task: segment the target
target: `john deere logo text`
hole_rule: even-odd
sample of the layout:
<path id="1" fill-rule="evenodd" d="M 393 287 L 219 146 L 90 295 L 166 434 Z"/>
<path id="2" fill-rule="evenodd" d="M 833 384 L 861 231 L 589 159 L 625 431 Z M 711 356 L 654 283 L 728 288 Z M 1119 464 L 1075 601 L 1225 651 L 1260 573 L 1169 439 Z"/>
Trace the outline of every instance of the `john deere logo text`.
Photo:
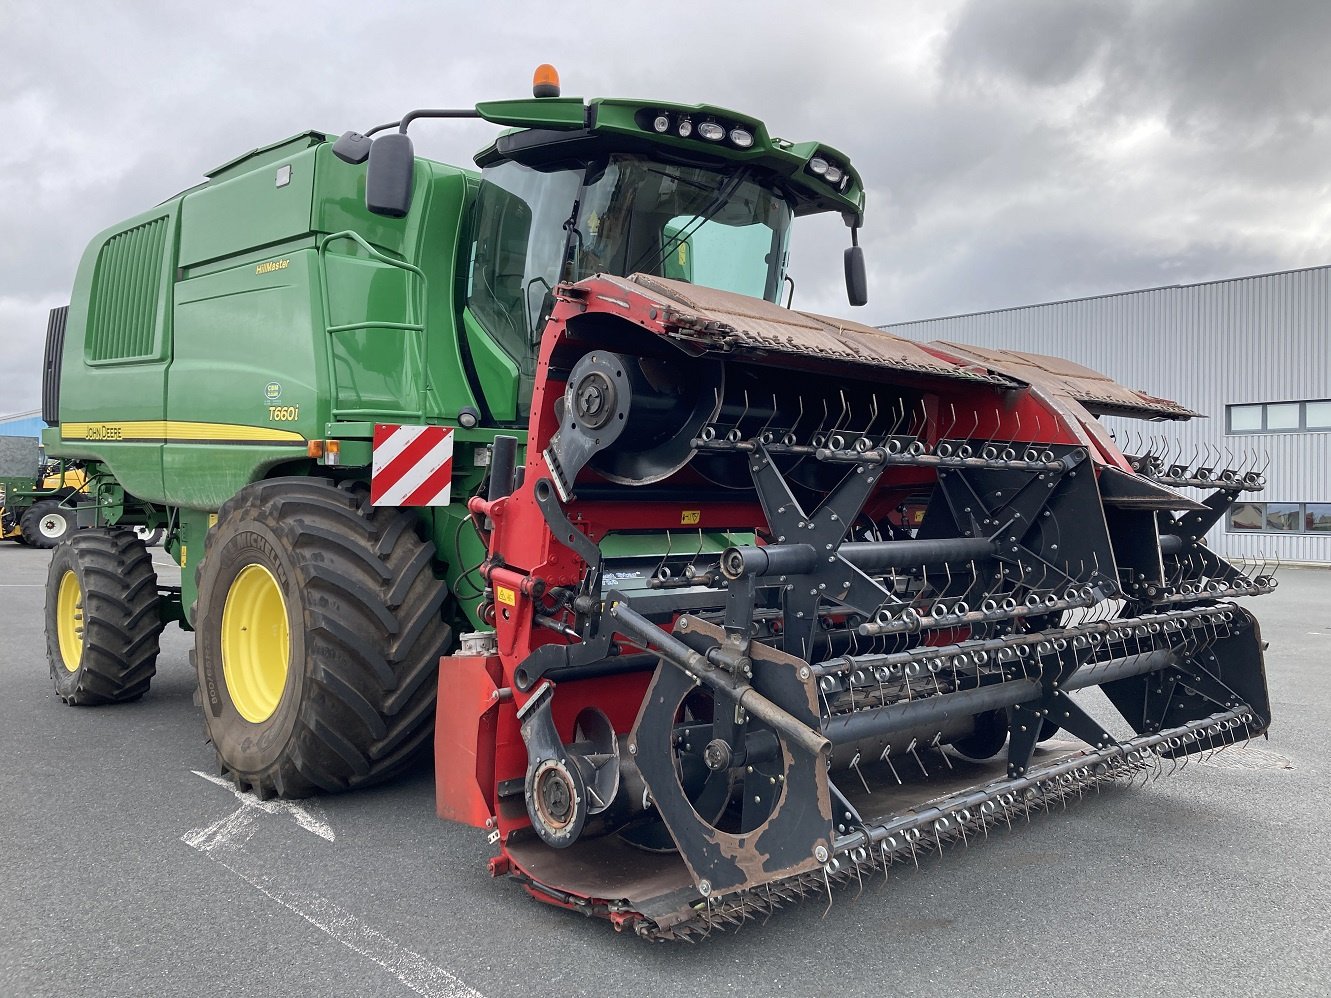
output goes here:
<path id="1" fill-rule="evenodd" d="M 255 271 L 256 275 L 261 275 L 288 268 L 290 264 L 290 260 L 285 258 L 283 259 L 263 262 L 257 265 Z"/>

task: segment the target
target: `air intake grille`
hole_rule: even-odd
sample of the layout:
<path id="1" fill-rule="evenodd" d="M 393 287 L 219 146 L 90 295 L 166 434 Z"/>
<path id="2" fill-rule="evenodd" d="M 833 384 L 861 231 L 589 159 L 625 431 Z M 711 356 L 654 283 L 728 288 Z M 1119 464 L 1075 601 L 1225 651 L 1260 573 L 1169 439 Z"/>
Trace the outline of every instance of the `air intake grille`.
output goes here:
<path id="1" fill-rule="evenodd" d="M 157 307 L 162 281 L 164 243 L 166 239 L 168 218 L 164 216 L 112 236 L 101 249 L 94 277 L 87 338 L 87 357 L 92 361 L 146 358 L 154 355 L 154 336 Z"/>
<path id="2" fill-rule="evenodd" d="M 59 425 L 59 393 L 62 355 L 65 335 L 68 306 L 61 306 L 50 311 L 48 321 L 42 379 L 42 419 L 49 426 Z"/>

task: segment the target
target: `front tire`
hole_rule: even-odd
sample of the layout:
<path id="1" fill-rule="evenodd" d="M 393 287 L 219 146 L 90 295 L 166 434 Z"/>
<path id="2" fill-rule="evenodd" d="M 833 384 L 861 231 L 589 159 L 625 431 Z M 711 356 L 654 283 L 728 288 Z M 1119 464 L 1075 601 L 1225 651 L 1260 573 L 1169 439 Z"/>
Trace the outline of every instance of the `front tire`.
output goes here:
<path id="1" fill-rule="evenodd" d="M 433 548 L 416 535 L 417 516 L 409 510 L 371 507 L 362 494 L 317 479 L 274 479 L 249 486 L 224 505 L 207 537 L 199 578 L 195 655 L 206 725 L 223 773 L 261 797 L 302 797 L 318 791 L 341 791 L 386 780 L 406 768 L 431 746 L 437 690 L 437 662 L 451 644 L 451 630 L 441 616 L 447 588 L 433 574 Z"/>
<path id="2" fill-rule="evenodd" d="M 74 510 L 61 506 L 58 501 L 46 500 L 33 504 L 23 515 L 20 522 L 20 528 L 25 542 L 30 546 L 40 548 L 53 548 L 76 530 Z"/>
<path id="3" fill-rule="evenodd" d="M 54 550 L 48 570 L 45 611 L 48 663 L 56 691 L 67 704 L 81 705 L 123 702 L 140 698 L 148 689 L 155 670 L 162 627 L 156 574 L 146 548 L 130 531 L 93 529 L 77 532 Z"/>

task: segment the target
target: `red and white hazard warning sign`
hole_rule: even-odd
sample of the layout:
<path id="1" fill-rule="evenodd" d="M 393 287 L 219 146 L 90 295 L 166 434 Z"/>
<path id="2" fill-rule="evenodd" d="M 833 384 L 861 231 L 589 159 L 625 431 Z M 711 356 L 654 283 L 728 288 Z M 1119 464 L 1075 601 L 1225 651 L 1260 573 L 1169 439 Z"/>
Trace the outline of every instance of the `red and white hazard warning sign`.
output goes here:
<path id="1" fill-rule="evenodd" d="M 443 506 L 449 504 L 453 463 L 453 440 L 451 427 L 376 424 L 373 434 L 371 501 L 374 505 L 407 507 L 418 506 Z"/>

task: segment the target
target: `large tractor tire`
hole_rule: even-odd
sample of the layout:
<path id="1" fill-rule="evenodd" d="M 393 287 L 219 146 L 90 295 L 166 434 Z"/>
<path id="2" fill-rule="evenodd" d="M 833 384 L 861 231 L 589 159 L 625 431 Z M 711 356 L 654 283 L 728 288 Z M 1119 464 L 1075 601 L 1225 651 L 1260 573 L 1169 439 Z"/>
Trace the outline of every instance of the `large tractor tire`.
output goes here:
<path id="1" fill-rule="evenodd" d="M 74 510 L 61 506 L 59 502 L 54 500 L 45 500 L 33 504 L 23 515 L 20 522 L 20 528 L 25 542 L 30 546 L 40 548 L 52 548 L 77 530 Z"/>
<path id="2" fill-rule="evenodd" d="M 371 507 L 364 493 L 316 479 L 286 477 L 249 485 L 224 505 L 207 537 L 204 561 L 198 570 L 195 657 L 207 730 L 217 752 L 221 772 L 262 798 L 341 791 L 389 779 L 420 758 L 432 745 L 439 657 L 449 650 L 452 634 L 441 613 L 447 589 L 433 574 L 433 549 L 415 532 L 420 519 L 409 510 Z"/>
<path id="3" fill-rule="evenodd" d="M 156 574 L 148 551 L 130 530 L 92 529 L 76 532 L 54 550 L 48 570 L 45 611 L 48 661 L 56 691 L 68 705 L 117 703 L 138 699 L 147 691 L 155 671 L 162 628 Z"/>

